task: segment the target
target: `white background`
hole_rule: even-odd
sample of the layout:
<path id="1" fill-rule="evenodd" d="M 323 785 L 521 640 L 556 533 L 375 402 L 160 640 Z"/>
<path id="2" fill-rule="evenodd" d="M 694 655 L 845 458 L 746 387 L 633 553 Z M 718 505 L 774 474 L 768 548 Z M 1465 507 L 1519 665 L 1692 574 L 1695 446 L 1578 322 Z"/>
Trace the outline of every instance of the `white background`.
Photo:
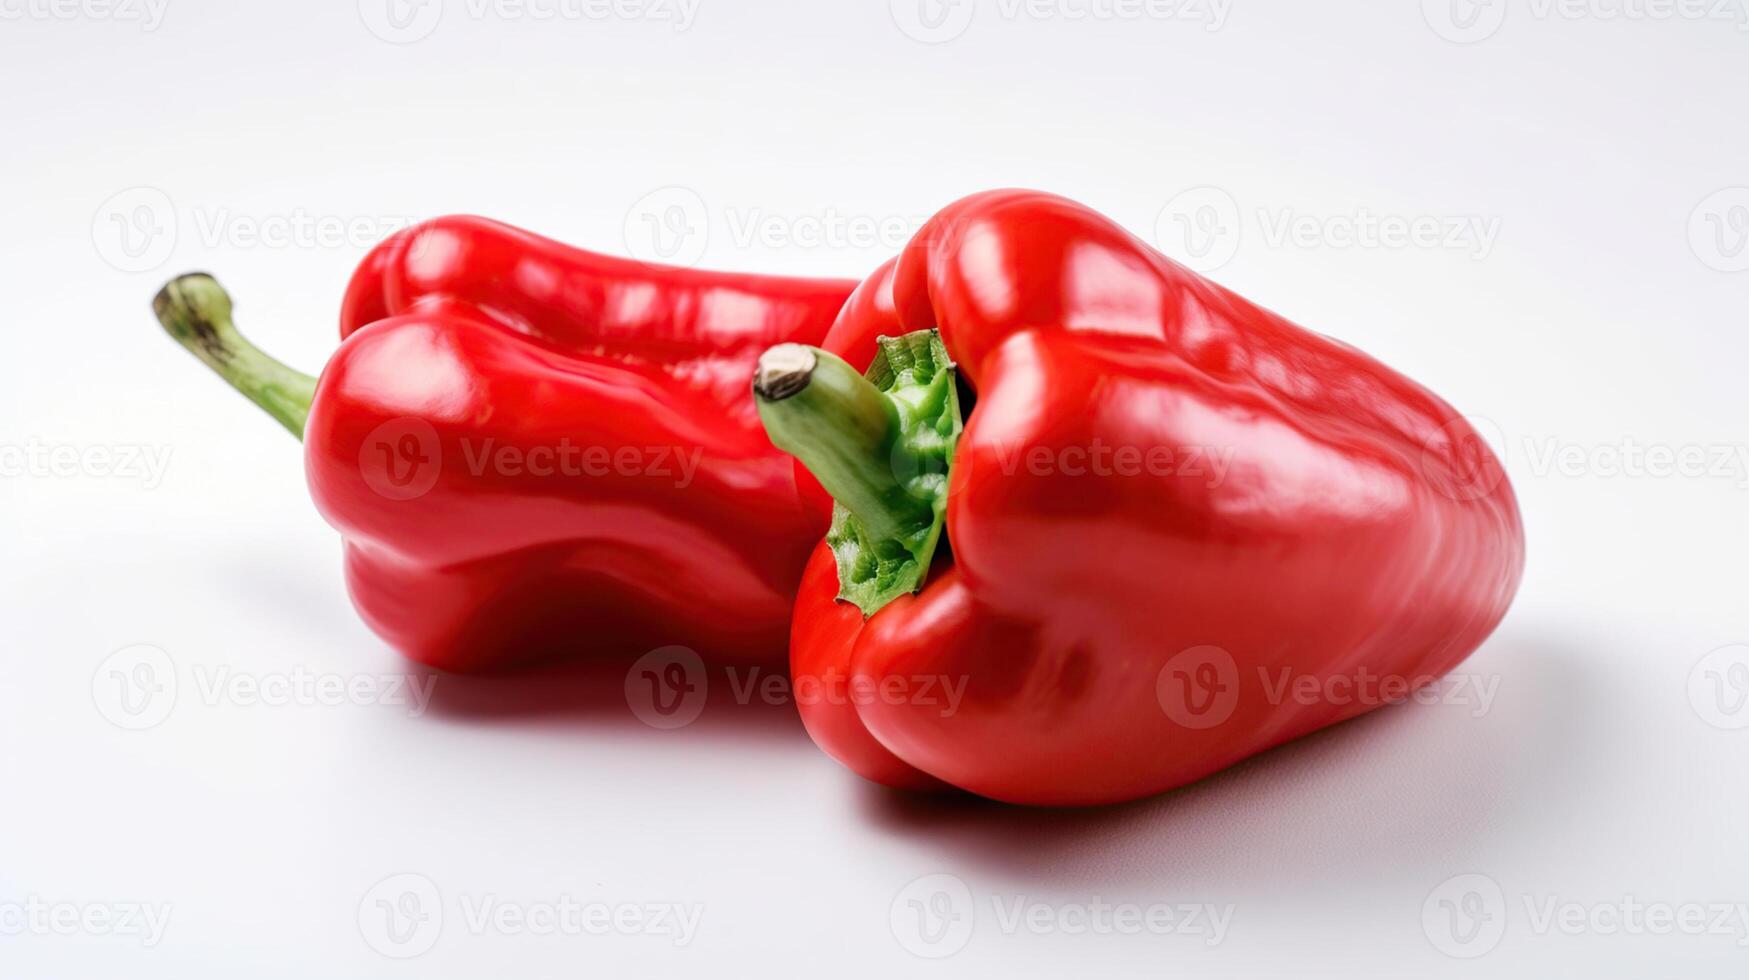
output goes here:
<path id="1" fill-rule="evenodd" d="M 1749 262 L 1749 40 L 1742 6 L 1599 4 L 1243 0 L 1186 7 L 1065 3 L 703 0 L 683 26 L 676 6 L 633 3 L 602 19 L 583 7 L 415 6 L 399 32 L 374 0 L 286 3 L 0 0 L 0 465 L 0 615 L 0 972 L 9 977 L 832 975 L 1093 975 L 1106 967 L 1150 976 L 1743 976 L 1749 955 L 1746 912 L 1702 934 L 1645 934 L 1610 910 L 1749 902 L 1749 718 L 1745 550 Z M 161 280 L 189 268 L 215 271 L 238 296 L 241 324 L 266 348 L 312 371 L 332 352 L 341 289 L 371 240 L 410 218 L 475 211 L 606 252 L 678 249 L 710 266 L 860 276 L 900 246 L 905 228 L 965 192 L 1016 184 L 1075 196 L 1190 261 L 1259 302 L 1374 353 L 1489 423 L 1522 498 L 1531 558 L 1517 606 L 1463 672 L 1495 695 L 1383 710 L 1157 800 L 1084 813 L 902 799 L 863 784 L 812 747 L 788 706 L 737 705 L 724 689 L 694 725 L 660 732 L 628 709 L 620 667 L 521 681 L 442 678 L 422 715 L 394 703 L 264 705 L 206 688 L 218 679 L 402 676 L 409 668 L 357 621 L 342 590 L 338 539 L 309 506 L 296 444 L 160 334 L 147 307 Z M 701 914 L 696 935 L 515 935 L 468 919 L 488 899 L 523 909 L 565 897 L 617 906 L 672 903 Z M 1231 907 L 1225 933 L 1062 934 L 1003 920 L 1021 900 L 1071 924 L 1092 903 Z M 135 732 L 111 685 L 141 643 L 175 687 Z M 1421 245 L 1349 243 L 1341 221 L 1365 214 L 1494 232 Z M 94 922 L 59 928 L 28 913 L 46 902 L 93 916 L 141 903 L 170 910 L 157 942 Z M 402 945 L 382 936 L 382 909 L 410 881 L 423 890 L 427 929 Z M 912 898 L 961 916 L 941 944 L 920 940 Z M 168 464 L 150 475 L 101 454 L 142 448 Z M 1693 448 L 1707 465 L 1669 474 L 1656 454 Z M 679 240 L 652 240 L 646 218 L 679 214 Z M 352 241 L 314 236 L 316 220 L 354 225 Z M 1583 915 L 1570 931 L 1543 918 L 1569 904 Z M 1480 914 L 1473 938 L 1442 901 Z"/>

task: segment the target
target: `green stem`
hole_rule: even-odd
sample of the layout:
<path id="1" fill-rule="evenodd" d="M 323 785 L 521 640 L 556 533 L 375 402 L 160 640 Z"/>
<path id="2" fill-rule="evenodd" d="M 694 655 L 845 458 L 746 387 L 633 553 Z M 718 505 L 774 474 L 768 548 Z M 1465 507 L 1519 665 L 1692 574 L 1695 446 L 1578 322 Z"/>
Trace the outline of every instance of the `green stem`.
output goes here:
<path id="1" fill-rule="evenodd" d="M 937 331 L 929 330 L 876 339 L 877 355 L 864 375 L 838 357 L 816 348 L 787 343 L 768 350 L 759 361 L 753 385 L 757 410 L 773 444 L 801 460 L 836 500 L 832 521 L 825 540 L 836 558 L 841 598 L 871 615 L 897 597 L 922 588 L 944 531 L 950 467 L 963 420 L 957 394 L 955 367 Z"/>
<path id="2" fill-rule="evenodd" d="M 213 277 L 204 273 L 188 273 L 168 282 L 152 301 L 155 314 L 170 336 L 301 440 L 314 395 L 317 379 L 287 366 L 254 346 L 238 332 L 232 320 L 232 299 Z"/>
<path id="3" fill-rule="evenodd" d="M 928 526 L 935 516 L 930 501 L 913 495 L 900 481 L 899 472 L 918 473 L 922 461 L 907 459 L 899 412 L 892 399 L 841 358 L 819 349 L 797 344 L 782 344 L 767 350 L 758 363 L 754 384 L 758 413 L 774 445 L 800 460 L 839 504 L 856 517 L 869 538 L 900 538 Z"/>

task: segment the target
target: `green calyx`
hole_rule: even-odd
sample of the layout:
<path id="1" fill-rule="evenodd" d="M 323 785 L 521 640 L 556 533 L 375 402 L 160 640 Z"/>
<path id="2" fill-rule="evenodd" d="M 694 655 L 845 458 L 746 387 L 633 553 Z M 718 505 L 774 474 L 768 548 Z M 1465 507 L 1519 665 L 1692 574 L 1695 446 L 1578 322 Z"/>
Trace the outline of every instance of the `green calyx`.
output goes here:
<path id="1" fill-rule="evenodd" d="M 188 273 L 168 282 L 153 300 L 154 313 L 170 336 L 301 440 L 314 397 L 317 379 L 287 366 L 263 352 L 240 334 L 232 320 L 232 298 L 214 278 L 204 273 Z"/>
<path id="2" fill-rule="evenodd" d="M 925 581 L 944 528 L 950 466 L 963 421 L 956 385 L 956 370 L 936 330 L 878 338 L 879 352 L 867 372 L 860 375 L 841 359 L 823 350 L 788 343 L 771 349 L 762 359 L 753 385 L 759 414 L 774 444 L 800 460 L 836 500 L 827 540 L 836 558 L 842 600 L 856 604 L 867 617 L 901 595 L 917 591 Z"/>

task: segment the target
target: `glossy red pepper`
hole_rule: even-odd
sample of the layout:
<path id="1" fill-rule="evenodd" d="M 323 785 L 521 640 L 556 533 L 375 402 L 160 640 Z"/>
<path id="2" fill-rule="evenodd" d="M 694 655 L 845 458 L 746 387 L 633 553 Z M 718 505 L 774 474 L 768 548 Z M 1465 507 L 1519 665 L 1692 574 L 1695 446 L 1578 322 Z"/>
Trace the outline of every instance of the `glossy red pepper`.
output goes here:
<path id="1" fill-rule="evenodd" d="M 1059 196 L 1002 190 L 970 197 L 944 210 L 853 296 L 819 352 L 789 344 L 769 352 L 756 377 L 756 398 L 774 441 L 795 453 L 839 500 L 833 536 L 817 547 L 802 581 L 790 643 L 794 677 L 807 729 L 826 751 L 868 779 L 903 788 L 956 787 L 999 800 L 1040 805 L 1096 804 L 1138 798 L 1188 783 L 1283 742 L 1405 697 L 1457 667 L 1499 624 L 1519 584 L 1524 554 L 1519 509 L 1496 459 L 1457 412 L 1426 390 L 1355 349 L 1301 328 L 1176 265 L 1102 216 Z M 899 376 L 882 409 L 855 372 L 876 358 L 876 339 L 933 330 L 977 401 L 958 434 L 924 384 L 945 362 Z M 949 544 L 906 573 L 926 535 L 931 495 Z M 934 482 L 917 476 L 945 437 L 952 469 Z"/>
<path id="2" fill-rule="evenodd" d="M 744 393 L 755 359 L 774 342 L 820 340 L 855 283 L 666 268 L 588 253 L 483 218 L 451 217 L 428 222 L 389 238 L 366 258 L 345 294 L 341 345 L 316 383 L 248 346 L 231 324 L 229 296 L 207 275 L 184 276 L 168 285 L 154 306 L 170 333 L 305 440 L 307 478 L 318 510 L 345 537 L 346 579 L 357 610 L 377 633 L 411 659 L 452 671 L 492 670 L 563 650 L 638 650 L 679 643 L 721 660 L 768 660 L 782 655 L 795 584 L 824 521 L 799 504 L 790 461 L 770 446 Z"/>

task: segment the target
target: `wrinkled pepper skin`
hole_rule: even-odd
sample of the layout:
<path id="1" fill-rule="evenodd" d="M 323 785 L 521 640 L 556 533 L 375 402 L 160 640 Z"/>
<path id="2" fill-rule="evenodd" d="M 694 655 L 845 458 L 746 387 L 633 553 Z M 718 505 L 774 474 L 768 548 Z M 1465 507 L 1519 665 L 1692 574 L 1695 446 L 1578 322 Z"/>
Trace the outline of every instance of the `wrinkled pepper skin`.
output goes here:
<path id="1" fill-rule="evenodd" d="M 492 671 L 565 650 L 636 651 L 678 643 L 721 661 L 768 661 L 782 658 L 798 575 L 825 522 L 799 502 L 790 461 L 770 445 L 744 395 L 755 358 L 773 342 L 819 342 L 855 283 L 666 268 L 588 253 L 485 219 L 449 216 L 403 231 L 375 248 L 358 270 L 343 301 L 341 346 L 320 377 L 305 435 L 308 484 L 320 513 L 345 537 L 346 578 L 354 604 L 372 629 L 409 658 L 446 671 Z"/>
<path id="2" fill-rule="evenodd" d="M 1342 680 L 1381 674 L 1404 686 L 1378 688 L 1393 702 L 1457 667 L 1500 623 L 1520 581 L 1524 552 L 1520 513 L 1499 464 L 1466 422 L 1432 393 L 1358 351 L 1300 327 L 1173 263 L 1102 216 L 1059 196 L 1001 190 L 966 198 L 935 216 L 900 255 L 858 288 L 823 345 L 861 370 L 871 360 L 875 336 L 936 328 L 976 396 L 952 465 L 945 521 L 952 557 L 938 554 L 924 587 L 864 617 L 841 600 L 833 554 L 821 543 L 804 573 L 790 641 L 795 681 L 862 685 L 863 697 L 818 698 L 801 706 L 808 731 L 827 752 L 868 779 L 911 790 L 950 787 L 1021 805 L 1088 805 L 1142 798 L 1204 777 L 1256 753 L 1379 706 L 1381 699 L 1346 695 Z M 1191 448 L 1232 455 L 1226 473 L 1089 471 L 1086 450 L 1098 446 Z M 964 683 L 963 700 L 950 710 L 937 683 Z M 1285 676 L 1317 687 L 1311 697 L 1281 685 Z"/>

